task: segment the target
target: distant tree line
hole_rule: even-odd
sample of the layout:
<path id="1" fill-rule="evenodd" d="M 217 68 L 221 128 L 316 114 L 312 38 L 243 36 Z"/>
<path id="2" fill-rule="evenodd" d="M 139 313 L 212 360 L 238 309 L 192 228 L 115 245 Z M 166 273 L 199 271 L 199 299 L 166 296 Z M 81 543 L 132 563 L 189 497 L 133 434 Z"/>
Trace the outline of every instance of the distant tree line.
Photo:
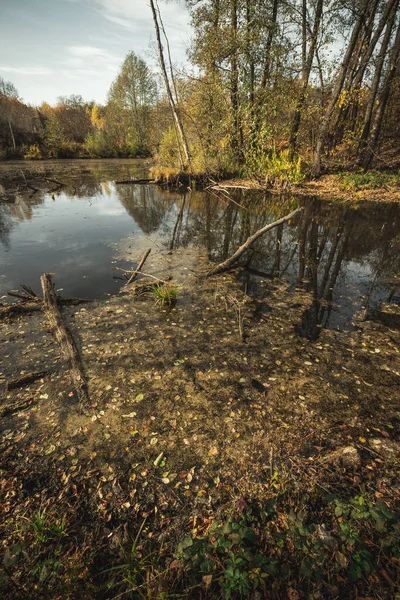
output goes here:
<path id="1" fill-rule="evenodd" d="M 270 171 L 284 170 L 296 179 L 304 168 L 317 175 L 325 168 L 399 166 L 400 116 L 400 0 L 188 0 L 194 34 L 189 52 L 193 73 L 176 75 L 158 4 L 152 0 L 151 5 L 164 83 L 163 90 L 158 89 L 154 75 L 144 61 L 133 53 L 128 54 L 117 77 L 111 86 L 105 106 L 84 102 L 78 95 L 60 99 L 55 108 L 44 103 L 38 108 L 24 106 L 12 84 L 0 81 L 0 156 L 51 157 L 78 156 L 138 156 L 157 155 L 160 165 L 197 172 L 243 173 L 258 176 Z"/>
<path id="2" fill-rule="evenodd" d="M 127 56 L 117 77 L 110 87 L 106 106 L 101 106 L 92 101 L 86 103 L 80 95 L 60 96 L 55 107 L 44 102 L 38 107 L 29 106 L 23 103 L 14 85 L 0 78 L 0 159 L 15 158 L 37 159 L 44 158 L 107 157 L 126 157 L 151 156 L 158 142 L 159 131 L 155 126 L 155 117 L 163 112 L 163 101 L 159 101 L 155 77 L 143 60 L 131 52 Z"/>

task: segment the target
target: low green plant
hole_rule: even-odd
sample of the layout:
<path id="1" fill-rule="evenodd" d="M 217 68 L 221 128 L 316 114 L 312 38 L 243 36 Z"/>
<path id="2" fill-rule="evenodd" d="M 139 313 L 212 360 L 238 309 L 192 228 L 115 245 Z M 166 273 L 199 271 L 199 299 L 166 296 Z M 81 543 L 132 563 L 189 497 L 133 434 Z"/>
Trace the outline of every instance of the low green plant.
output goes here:
<path id="1" fill-rule="evenodd" d="M 163 284 L 158 284 L 154 285 L 152 289 L 156 299 L 156 303 L 162 306 L 162 307 L 169 306 L 169 307 L 174 306 L 177 300 L 178 288 L 175 284 L 169 283 L 165 283 Z"/>
<path id="2" fill-rule="evenodd" d="M 382 561 L 395 565 L 400 556 L 400 519 L 386 505 L 382 500 L 376 500 L 364 492 L 346 501 L 333 496 L 318 500 L 315 505 L 308 497 L 303 498 L 303 508 L 295 510 L 290 499 L 280 495 L 276 501 L 270 500 L 256 510 L 249 508 L 236 519 L 229 519 L 224 523 L 214 521 L 205 536 L 198 538 L 186 537 L 178 547 L 176 557 L 189 584 L 193 585 L 201 579 L 212 585 L 216 594 L 223 594 L 225 599 L 246 597 L 257 591 L 263 591 L 272 578 L 281 583 L 297 578 L 317 586 L 328 577 L 353 584 L 379 570 Z"/>
<path id="3" fill-rule="evenodd" d="M 150 579 L 157 579 L 149 576 L 153 570 L 155 561 L 152 554 L 143 556 L 140 546 L 140 539 L 146 522 L 146 518 L 144 518 L 129 550 L 125 550 L 121 545 L 121 562 L 103 572 L 109 576 L 106 586 L 109 591 L 116 588 L 120 589 L 120 594 L 129 597 L 142 600 L 150 600 L 153 596 L 150 583 Z"/>
<path id="4" fill-rule="evenodd" d="M 43 158 L 41 150 L 38 144 L 33 144 L 35 145 L 30 145 L 28 150 L 27 151 L 24 156 L 25 159 L 30 160 L 39 160 Z"/>
<path id="5" fill-rule="evenodd" d="M 394 189 L 400 187 L 400 171 L 364 171 L 362 170 L 355 173 L 340 173 L 338 177 L 338 185 L 340 190 L 345 191 L 354 191 L 383 188 L 388 189 Z"/>
<path id="6" fill-rule="evenodd" d="M 200 574 L 206 582 L 222 591 L 226 600 L 236 597 L 248 597 L 251 592 L 260 589 L 264 589 L 268 577 L 276 573 L 276 562 L 263 554 L 260 550 L 261 544 L 256 531 L 256 524 L 253 520 L 252 510 L 250 508 L 235 520 L 231 518 L 223 523 L 214 520 L 206 536 L 202 538 L 186 537 L 178 547 L 176 555 L 177 560 L 182 564 L 188 578 L 194 580 Z"/>
<path id="7" fill-rule="evenodd" d="M 45 543 L 51 540 L 56 540 L 60 538 L 65 534 L 66 528 L 65 516 L 60 519 L 51 519 L 46 513 L 45 509 L 39 509 L 35 515 L 31 519 L 25 518 L 28 525 L 28 529 L 34 534 L 35 541 L 39 543 Z"/>

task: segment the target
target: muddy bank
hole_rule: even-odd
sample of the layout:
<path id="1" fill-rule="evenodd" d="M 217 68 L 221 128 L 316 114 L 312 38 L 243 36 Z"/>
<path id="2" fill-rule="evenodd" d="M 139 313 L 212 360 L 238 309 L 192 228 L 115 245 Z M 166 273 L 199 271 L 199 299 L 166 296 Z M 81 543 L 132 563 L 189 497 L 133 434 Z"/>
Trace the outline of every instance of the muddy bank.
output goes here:
<path id="1" fill-rule="evenodd" d="M 164 598 L 174 593 L 184 598 L 218 598 L 231 588 L 231 597 L 278 598 L 392 598 L 398 587 L 398 558 L 394 549 L 398 529 L 400 397 L 400 332 L 395 323 L 356 320 L 354 332 L 321 331 L 316 343 L 300 336 L 314 304 L 310 295 L 301 289 L 290 291 L 284 280 L 262 281 L 257 299 L 245 295 L 231 274 L 200 281 L 196 276 L 211 266 L 197 251 L 190 270 L 184 267 L 188 249 L 174 252 L 174 276 L 180 286 L 177 306 L 163 311 L 150 295 L 133 298 L 129 291 L 91 305 L 63 308 L 63 314 L 80 348 L 89 384 L 89 403 L 80 407 L 66 366 L 41 312 L 0 323 L 2 395 L 2 542 L 6 557 L 0 579 L 5 598 L 115 598 L 121 593 L 131 597 Z M 375 519 L 352 517 L 345 509 L 361 497 L 388 515 L 383 524 L 385 544 Z M 21 389 L 5 391 L 8 379 L 40 368 L 48 370 L 49 375 Z M 355 535 L 343 539 L 342 527 L 348 520 Z M 130 549 L 142 526 L 133 558 Z M 229 571 L 231 560 L 238 560 L 236 571 Z M 351 557 L 358 551 L 361 565 Z M 226 523 L 223 533 L 215 524 Z"/>
<path id="2" fill-rule="evenodd" d="M 386 185 L 376 186 L 371 189 L 361 184 L 351 182 L 346 184 L 346 178 L 340 175 L 332 174 L 330 175 L 325 175 L 316 180 L 309 180 L 297 185 L 287 185 L 284 190 L 277 188 L 267 189 L 271 193 L 280 194 L 284 191 L 286 193 L 290 193 L 300 197 L 312 197 L 320 200 L 332 202 L 355 204 L 362 202 L 389 203 L 400 202 L 400 189 L 398 184 L 387 186 Z M 248 190 L 264 190 L 265 186 L 257 180 L 251 179 L 240 179 L 219 180 L 215 187 L 230 192 L 241 189 Z M 352 179 L 352 173 L 347 173 L 346 175 Z M 368 178 L 368 172 L 364 175 Z"/>

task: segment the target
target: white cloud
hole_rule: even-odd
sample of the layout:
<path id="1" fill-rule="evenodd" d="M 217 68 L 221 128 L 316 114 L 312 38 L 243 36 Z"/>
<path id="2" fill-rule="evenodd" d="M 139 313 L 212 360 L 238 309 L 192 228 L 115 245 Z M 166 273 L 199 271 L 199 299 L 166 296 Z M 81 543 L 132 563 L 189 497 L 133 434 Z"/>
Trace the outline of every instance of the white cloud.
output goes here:
<path id="1" fill-rule="evenodd" d="M 136 38 L 136 36 L 143 38 L 144 35 L 154 37 L 152 14 L 148 0 L 89 0 L 98 10 L 103 17 L 109 21 L 118 25 L 125 30 L 130 29 Z M 191 33 L 189 13 L 183 2 L 159 2 L 159 6 L 162 18 L 169 40 L 173 53 L 180 59 L 184 58 L 184 53 L 189 42 Z"/>
<path id="2" fill-rule="evenodd" d="M 131 26 L 130 22 L 114 15 L 109 14 L 106 12 L 102 14 L 107 20 L 120 26 L 129 30 Z"/>
<path id="3" fill-rule="evenodd" d="M 106 51 L 100 48 L 92 46 L 79 45 L 77 46 L 68 46 L 67 51 L 74 56 L 83 58 L 100 57 L 110 57 L 111 55 Z"/>
<path id="4" fill-rule="evenodd" d="M 52 74 L 53 72 L 52 70 L 46 67 L 28 67 L 30 66 L 22 67 L 16 67 L 0 66 L 0 71 L 8 73 L 12 73 L 22 75 L 30 75 L 43 76 Z"/>
<path id="5" fill-rule="evenodd" d="M 119 65 L 121 61 L 120 57 L 115 56 L 106 50 L 98 47 L 85 45 L 76 45 L 66 47 L 67 57 L 60 63 L 69 69 L 64 71 L 65 76 L 71 79 L 82 77 L 101 75 L 106 71 L 113 72 L 117 72 Z"/>

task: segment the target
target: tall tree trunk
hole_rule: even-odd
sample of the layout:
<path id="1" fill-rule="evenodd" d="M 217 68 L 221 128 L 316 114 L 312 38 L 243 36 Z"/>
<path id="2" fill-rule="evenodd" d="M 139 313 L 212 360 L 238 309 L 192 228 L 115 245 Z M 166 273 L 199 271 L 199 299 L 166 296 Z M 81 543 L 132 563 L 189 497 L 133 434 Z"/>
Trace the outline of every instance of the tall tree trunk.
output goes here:
<path id="1" fill-rule="evenodd" d="M 11 135 L 13 146 L 14 152 L 16 149 L 16 144 L 13 129 L 10 121 L 8 121 L 8 123 Z"/>
<path id="2" fill-rule="evenodd" d="M 159 54 L 161 67 L 166 88 L 168 98 L 176 127 L 177 135 L 179 134 L 180 142 L 181 140 L 186 163 L 184 166 L 190 166 L 191 163 L 189 149 L 187 141 L 179 114 L 172 92 L 167 72 L 164 56 L 160 33 L 160 29 L 154 2 L 154 0 L 150 0 L 150 4 L 153 16 Z"/>
<path id="3" fill-rule="evenodd" d="M 315 15 L 313 29 L 311 35 L 310 48 L 305 67 L 300 95 L 298 99 L 293 117 L 289 144 L 290 150 L 290 157 L 292 159 L 297 146 L 298 133 L 301 121 L 302 112 L 305 101 L 307 88 L 316 49 L 323 7 L 323 0 L 318 0 Z"/>
<path id="4" fill-rule="evenodd" d="M 265 60 L 263 73 L 262 78 L 260 84 L 260 89 L 265 89 L 270 78 L 271 67 L 272 59 L 271 55 L 272 45 L 276 29 L 278 9 L 279 0 L 274 0 L 268 33 L 265 49 Z"/>
<path id="5" fill-rule="evenodd" d="M 350 91 L 351 89 L 356 90 L 360 88 L 366 71 L 374 51 L 392 11 L 396 10 L 400 0 L 389 0 L 386 5 L 384 10 L 374 32 L 373 27 L 375 23 L 377 10 L 379 6 L 379 0 L 375 0 L 374 4 L 369 8 L 367 5 L 368 13 L 368 21 L 364 28 L 364 34 L 359 41 L 352 60 L 352 64 L 345 82 L 343 88 Z M 335 143 L 338 143 L 342 138 L 344 130 L 344 126 L 350 118 L 350 112 L 357 113 L 358 105 L 358 100 L 341 107 L 336 118 L 332 128 L 335 132 Z"/>
<path id="6" fill-rule="evenodd" d="M 363 123 L 363 127 L 360 139 L 359 150 L 360 155 L 362 156 L 365 150 L 371 126 L 373 111 L 380 84 L 384 63 L 387 53 L 396 17 L 396 11 L 393 9 L 390 19 L 387 24 L 384 37 L 381 46 L 375 70 L 374 77 L 372 82 L 370 95 L 365 112 Z"/>
<path id="7" fill-rule="evenodd" d="M 352 87 L 357 87 L 361 85 L 367 68 L 377 44 L 388 21 L 392 12 L 392 10 L 397 11 L 399 0 L 388 0 L 374 33 L 370 41 L 366 46 L 366 49 L 360 60 L 360 66 L 356 73 L 352 83 Z M 375 15 L 375 11 L 371 16 L 372 21 L 374 21 Z"/>
<path id="8" fill-rule="evenodd" d="M 318 136 L 313 164 L 313 175 L 318 176 L 321 171 L 321 156 L 323 147 L 333 113 L 335 109 L 345 81 L 351 61 L 352 55 L 360 36 L 364 21 L 364 13 L 361 11 L 355 24 L 341 65 L 337 74 L 335 83 L 330 100 L 326 108 Z M 365 0 L 365 4 L 369 1 Z"/>
<path id="9" fill-rule="evenodd" d="M 172 63 L 170 48 L 168 37 L 167 37 L 160 11 L 157 0 L 156 0 L 158 16 L 160 22 L 160 26 L 162 31 L 163 32 L 167 47 L 167 51 L 169 67 L 171 80 L 175 96 L 174 100 L 177 104 L 179 101 L 178 94 L 176 86 Z"/>
<path id="10" fill-rule="evenodd" d="M 231 49 L 230 47 L 231 56 L 230 91 L 231 100 L 233 128 L 232 139 L 232 148 L 234 156 L 238 159 L 240 158 L 240 141 L 239 108 L 239 100 L 238 95 L 239 85 L 238 62 L 237 33 L 238 25 L 237 0 L 230 0 Z"/>
<path id="11" fill-rule="evenodd" d="M 308 75 L 306 75 L 307 71 L 307 0 L 303 0 L 302 5 L 302 77 L 303 83 Z"/>
<path id="12" fill-rule="evenodd" d="M 252 40 L 253 28 L 253 21 L 254 15 L 252 5 L 252 0 L 246 0 L 246 17 L 247 51 L 247 59 L 249 70 L 249 100 L 252 112 L 253 112 L 254 102 L 255 71 L 254 54 L 252 51 L 252 46 L 253 38 Z"/>
<path id="13" fill-rule="evenodd" d="M 389 61 L 385 77 L 381 89 L 378 106 L 375 112 L 374 120 L 370 137 L 367 142 L 367 146 L 361 160 L 362 167 L 366 169 L 370 167 L 378 145 L 379 141 L 386 109 L 390 95 L 392 84 L 399 66 L 400 50 L 400 22 L 397 27 L 396 37 L 390 53 Z"/>

